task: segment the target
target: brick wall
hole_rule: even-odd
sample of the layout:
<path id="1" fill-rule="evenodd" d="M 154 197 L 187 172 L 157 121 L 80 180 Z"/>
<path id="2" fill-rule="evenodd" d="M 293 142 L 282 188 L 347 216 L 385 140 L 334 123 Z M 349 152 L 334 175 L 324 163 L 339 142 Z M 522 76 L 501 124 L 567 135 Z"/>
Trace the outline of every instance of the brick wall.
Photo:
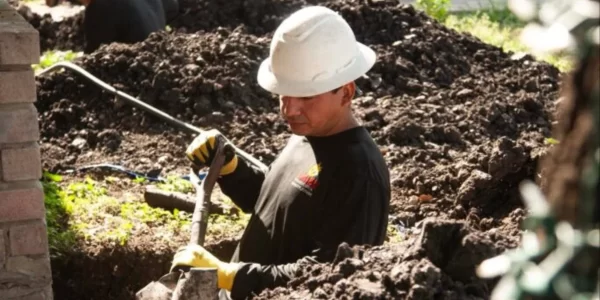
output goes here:
<path id="1" fill-rule="evenodd" d="M 44 218 L 45 212 L 42 187 L 39 181 L 41 174 L 40 152 L 38 144 L 39 134 L 36 109 L 34 105 L 36 98 L 35 82 L 31 64 L 38 63 L 40 54 L 38 32 L 32 27 L 4 0 L 0 0 L 0 299 L 37 300 L 53 299 L 51 284 L 51 275 L 46 227 Z"/>

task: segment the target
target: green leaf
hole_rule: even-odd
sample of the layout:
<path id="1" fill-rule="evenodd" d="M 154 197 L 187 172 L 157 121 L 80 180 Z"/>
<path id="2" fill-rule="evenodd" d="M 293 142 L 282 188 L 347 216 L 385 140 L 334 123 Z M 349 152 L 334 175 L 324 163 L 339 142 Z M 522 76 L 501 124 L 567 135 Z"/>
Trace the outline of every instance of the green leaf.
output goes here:
<path id="1" fill-rule="evenodd" d="M 559 141 L 555 139 L 550 137 L 551 138 L 545 138 L 544 142 L 547 144 L 556 145 L 560 143 Z"/>
<path id="2" fill-rule="evenodd" d="M 43 177 L 53 182 L 58 182 L 62 181 L 62 176 L 45 171 L 43 173 Z"/>

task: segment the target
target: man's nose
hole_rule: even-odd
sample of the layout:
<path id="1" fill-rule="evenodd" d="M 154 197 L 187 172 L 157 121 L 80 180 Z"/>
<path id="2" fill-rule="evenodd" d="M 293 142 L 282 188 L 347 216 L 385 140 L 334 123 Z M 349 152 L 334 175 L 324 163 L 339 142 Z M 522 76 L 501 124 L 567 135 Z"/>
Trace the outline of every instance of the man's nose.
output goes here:
<path id="1" fill-rule="evenodd" d="M 281 96 L 282 106 L 282 111 L 285 116 L 291 117 L 300 115 L 301 111 L 301 100 L 297 98 L 293 97 L 283 96 L 282 98 Z"/>

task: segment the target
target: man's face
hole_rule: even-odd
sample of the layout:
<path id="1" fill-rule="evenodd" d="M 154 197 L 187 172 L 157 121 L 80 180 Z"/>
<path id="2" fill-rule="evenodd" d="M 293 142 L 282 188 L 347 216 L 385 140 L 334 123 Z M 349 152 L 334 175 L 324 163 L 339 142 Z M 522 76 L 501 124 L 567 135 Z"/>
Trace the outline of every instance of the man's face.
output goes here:
<path id="1" fill-rule="evenodd" d="M 294 134 L 304 136 L 326 136 L 334 129 L 347 109 L 353 94 L 353 84 L 348 84 L 333 91 L 328 92 L 310 97 L 300 97 L 280 96 L 280 112 L 289 125 L 290 129 Z"/>

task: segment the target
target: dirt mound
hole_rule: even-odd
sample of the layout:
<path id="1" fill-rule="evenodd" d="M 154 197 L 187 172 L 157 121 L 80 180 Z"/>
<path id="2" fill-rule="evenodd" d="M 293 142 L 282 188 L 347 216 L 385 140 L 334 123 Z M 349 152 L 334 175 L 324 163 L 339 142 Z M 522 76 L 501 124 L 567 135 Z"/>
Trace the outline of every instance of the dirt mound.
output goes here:
<path id="1" fill-rule="evenodd" d="M 49 50 L 60 50 L 65 51 L 70 50 L 79 52 L 84 50 L 83 17 L 83 12 L 70 17 L 67 17 L 60 21 L 54 21 L 50 14 L 39 15 L 33 12 L 25 5 L 20 5 L 18 11 L 21 15 L 26 20 L 38 31 L 40 42 L 40 50 L 42 53 Z"/>
<path id="2" fill-rule="evenodd" d="M 339 299 L 467 299 L 486 298 L 489 294 L 491 282 L 479 279 L 474 272 L 476 268 L 483 260 L 494 256 L 515 245 L 508 242 L 502 235 L 482 233 L 469 227 L 464 222 L 427 220 L 424 224 L 421 234 L 398 244 L 393 244 L 375 247 L 350 247 L 346 244 L 339 245 L 337 257 L 332 264 L 309 265 L 302 268 L 296 278 L 283 287 L 265 290 L 251 299 Z"/>
<path id="3" fill-rule="evenodd" d="M 152 34 L 147 41 L 132 46 L 115 44 L 103 47 L 90 56 L 84 56 L 78 63 L 90 72 L 127 93 L 136 96 L 174 116 L 199 126 L 215 127 L 229 133 L 247 149 L 268 160 L 274 157 L 275 147 L 264 147 L 274 143 L 263 136 L 259 139 L 250 139 L 262 132 L 283 132 L 285 128 L 275 113 L 276 101 L 255 83 L 254 72 L 267 47 L 267 40 L 244 34 L 222 30 L 221 33 L 207 33 L 200 35 L 169 34 L 164 32 Z M 166 126 L 156 119 L 138 111 L 133 111 L 131 106 L 101 91 L 78 76 L 66 71 L 38 78 L 38 109 L 43 115 L 41 124 L 43 133 L 42 142 L 60 146 L 61 150 L 46 160 L 47 167 L 54 170 L 86 161 L 85 157 L 79 156 L 90 149 L 101 148 L 105 152 L 118 158 L 127 155 L 125 151 L 136 151 L 117 146 L 128 132 L 159 136 L 152 144 L 160 143 L 166 146 L 157 151 L 151 147 L 147 153 L 140 153 L 126 166 L 147 169 L 141 165 L 143 157 L 154 161 L 167 154 L 175 158 L 183 158 L 180 151 L 189 140 L 189 136 L 181 135 L 177 138 L 172 127 Z M 98 139 L 104 130 L 116 130 L 117 133 Z M 83 145 L 75 146 L 72 142 L 79 137 L 86 141 Z M 117 147 L 106 147 L 107 139 L 118 141 L 111 143 Z M 246 128 L 240 125 L 251 122 Z M 93 156 L 88 161 L 95 160 L 98 156 Z M 185 161 L 179 159 L 180 166 Z M 71 138 L 65 139 L 65 133 Z M 270 115 L 270 120 L 264 118 Z M 240 141 L 246 139 L 246 144 Z M 77 161 L 71 161 L 75 156 Z"/>
<path id="4" fill-rule="evenodd" d="M 327 2 L 325 1 L 285 0 L 264 0 L 252 1 L 236 0 L 224 2 L 215 1 L 193 0 L 183 0 L 179 2 L 180 4 L 180 16 L 173 20 L 169 25 L 180 32 L 212 31 L 218 28 L 227 28 L 232 30 L 239 26 L 246 27 L 251 34 L 262 35 L 274 31 L 282 20 L 294 11 L 311 3 L 315 4 Z"/>

